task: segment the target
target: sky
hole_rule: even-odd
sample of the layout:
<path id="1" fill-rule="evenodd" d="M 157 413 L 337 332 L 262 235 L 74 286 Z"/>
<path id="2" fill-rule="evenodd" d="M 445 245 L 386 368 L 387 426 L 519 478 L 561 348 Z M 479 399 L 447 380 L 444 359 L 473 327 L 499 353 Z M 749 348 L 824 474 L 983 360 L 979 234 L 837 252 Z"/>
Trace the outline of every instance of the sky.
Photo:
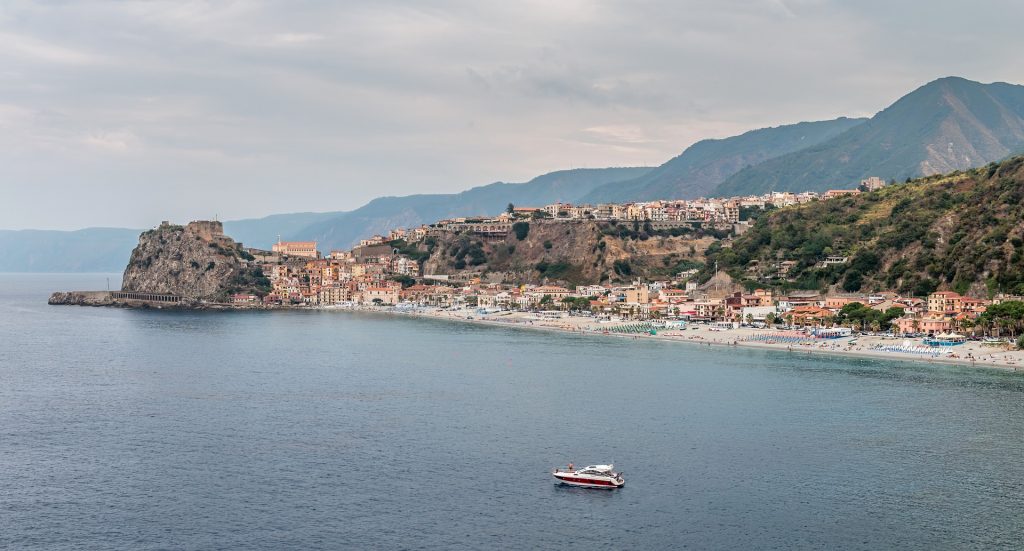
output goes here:
<path id="1" fill-rule="evenodd" d="M 1024 2 L 978 0 L 973 2 L 848 0 L 503 1 L 171 1 L 121 2 L 5 0 L 0 6 L 0 229 L 72 229 L 96 226 L 146 228 L 162 220 L 239 219 L 286 212 L 351 210 L 378 196 L 454 192 L 496 181 L 521 182 L 553 170 L 586 167 L 659 165 L 700 139 L 726 137 L 761 127 L 846 116 L 870 116 L 913 89 L 936 78 L 954 75 L 984 82 L 1024 83 L 1024 33 L 1019 32 Z"/>

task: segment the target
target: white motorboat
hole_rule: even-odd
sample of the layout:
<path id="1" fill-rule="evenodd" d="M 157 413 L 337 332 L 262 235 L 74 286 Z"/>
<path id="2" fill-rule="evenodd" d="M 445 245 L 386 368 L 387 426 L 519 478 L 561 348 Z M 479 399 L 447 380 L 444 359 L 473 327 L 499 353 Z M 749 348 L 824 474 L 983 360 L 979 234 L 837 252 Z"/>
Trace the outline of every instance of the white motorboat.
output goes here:
<path id="1" fill-rule="evenodd" d="M 551 473 L 559 482 L 567 485 L 592 488 L 604 488 L 609 489 L 620 488 L 625 484 L 621 473 L 615 472 L 612 465 L 591 465 L 576 470 L 571 462 L 567 468 L 557 468 Z"/>

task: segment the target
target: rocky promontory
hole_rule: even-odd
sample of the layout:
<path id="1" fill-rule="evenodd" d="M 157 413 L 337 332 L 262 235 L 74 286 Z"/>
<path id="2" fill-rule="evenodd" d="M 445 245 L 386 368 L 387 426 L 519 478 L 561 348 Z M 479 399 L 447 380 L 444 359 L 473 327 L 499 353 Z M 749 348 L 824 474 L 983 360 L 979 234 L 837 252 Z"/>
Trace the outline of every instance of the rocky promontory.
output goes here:
<path id="1" fill-rule="evenodd" d="M 89 292 L 79 291 L 54 293 L 49 300 L 50 304 L 109 306 L 122 305 L 131 306 L 141 304 L 160 307 L 194 307 L 206 303 L 227 302 L 232 293 L 265 293 L 269 288 L 269 281 L 252 261 L 253 257 L 242 248 L 241 244 L 224 235 L 222 223 L 216 221 L 195 221 L 183 226 L 166 223 L 142 233 L 124 272 L 121 290 L 112 292 Z"/>

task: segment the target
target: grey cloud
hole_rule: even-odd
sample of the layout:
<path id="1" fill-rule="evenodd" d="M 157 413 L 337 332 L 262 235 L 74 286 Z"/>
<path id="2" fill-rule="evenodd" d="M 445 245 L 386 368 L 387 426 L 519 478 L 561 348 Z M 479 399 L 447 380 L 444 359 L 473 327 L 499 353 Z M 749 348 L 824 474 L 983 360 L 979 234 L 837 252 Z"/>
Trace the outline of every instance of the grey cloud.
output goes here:
<path id="1" fill-rule="evenodd" d="M 148 226 L 155 220 L 219 215 L 233 218 L 293 210 L 344 210 L 379 195 L 455 191 L 494 180 L 517 181 L 567 166 L 657 165 L 700 138 L 726 136 L 761 126 L 846 115 L 869 115 L 919 84 L 952 73 L 979 80 L 1024 81 L 1017 54 L 1024 42 L 1014 25 L 1024 10 L 1014 2 L 981 2 L 966 10 L 961 2 L 843 2 L 839 0 L 591 1 L 488 3 L 461 1 L 158 2 L 13 2 L 0 9 L 0 227 Z"/>

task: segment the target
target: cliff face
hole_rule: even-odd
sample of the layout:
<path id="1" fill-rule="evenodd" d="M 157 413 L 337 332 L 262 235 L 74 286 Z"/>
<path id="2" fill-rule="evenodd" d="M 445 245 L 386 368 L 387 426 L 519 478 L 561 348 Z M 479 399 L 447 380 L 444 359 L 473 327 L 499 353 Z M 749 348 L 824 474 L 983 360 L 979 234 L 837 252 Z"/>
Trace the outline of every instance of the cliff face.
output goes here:
<path id="1" fill-rule="evenodd" d="M 433 239 L 429 257 L 424 264 L 424 274 L 478 274 L 486 280 L 522 283 L 561 282 L 568 284 L 587 284 L 605 281 L 629 281 L 636 277 L 659 277 L 701 265 L 704 251 L 717 239 L 699 230 L 657 230 L 630 222 L 614 224 L 594 221 L 530 221 L 526 229 L 513 230 L 501 238 L 485 238 L 470 234 L 445 233 Z"/>
<path id="2" fill-rule="evenodd" d="M 232 292 L 259 290 L 266 280 L 258 268 L 250 267 L 243 257 L 242 247 L 224 234 L 220 222 L 193 222 L 185 226 L 165 224 L 141 234 L 138 245 L 133 251 L 123 277 L 122 291 L 175 294 L 189 300 L 223 300 Z"/>

